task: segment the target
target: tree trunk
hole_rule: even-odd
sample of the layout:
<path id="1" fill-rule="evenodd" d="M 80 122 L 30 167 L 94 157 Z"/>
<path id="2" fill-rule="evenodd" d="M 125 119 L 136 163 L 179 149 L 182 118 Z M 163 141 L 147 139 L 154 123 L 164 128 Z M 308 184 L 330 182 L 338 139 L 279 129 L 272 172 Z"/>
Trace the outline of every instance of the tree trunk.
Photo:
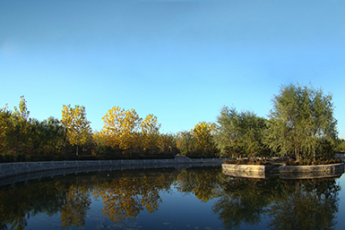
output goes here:
<path id="1" fill-rule="evenodd" d="M 297 149 L 295 152 L 296 161 L 299 161 L 300 157 L 299 152 Z"/>
<path id="2" fill-rule="evenodd" d="M 78 156 L 78 145 L 76 145 L 76 156 Z"/>

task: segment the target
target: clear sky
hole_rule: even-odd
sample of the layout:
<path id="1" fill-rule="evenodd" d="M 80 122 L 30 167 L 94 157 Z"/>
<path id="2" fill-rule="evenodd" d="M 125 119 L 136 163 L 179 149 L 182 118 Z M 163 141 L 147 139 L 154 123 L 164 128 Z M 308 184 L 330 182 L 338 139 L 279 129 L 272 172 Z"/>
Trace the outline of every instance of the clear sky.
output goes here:
<path id="1" fill-rule="evenodd" d="M 303 85 L 311 84 L 316 88 L 322 88 L 326 94 L 332 94 L 335 107 L 335 116 L 338 121 L 339 137 L 345 138 L 345 105 L 343 100 L 345 92 L 345 1 L 326 0 L 232 1 L 161 0 L 151 1 L 118 0 L 88 1 L 19 1 L 1 0 L 0 5 L 0 108 L 7 103 L 11 109 L 19 104 L 20 96 L 25 95 L 31 116 L 40 120 L 53 116 L 61 120 L 62 105 L 84 105 L 93 130 L 100 130 L 103 125 L 102 116 L 114 106 L 135 110 L 142 118 L 151 113 L 157 116 L 162 126 L 161 131 L 165 133 L 189 130 L 200 121 L 215 122 L 223 105 L 236 107 L 239 111 L 248 109 L 265 118 L 272 108 L 272 97 L 279 92 L 280 86 L 298 82 Z"/>

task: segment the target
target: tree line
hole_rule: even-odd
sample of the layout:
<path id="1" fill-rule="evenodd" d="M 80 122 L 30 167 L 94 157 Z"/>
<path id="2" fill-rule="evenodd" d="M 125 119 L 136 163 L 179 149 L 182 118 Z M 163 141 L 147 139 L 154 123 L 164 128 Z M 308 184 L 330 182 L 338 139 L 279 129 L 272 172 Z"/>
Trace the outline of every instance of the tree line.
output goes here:
<path id="1" fill-rule="evenodd" d="M 173 134 L 165 134 L 160 132 L 161 125 L 155 115 L 151 114 L 141 118 L 134 109 L 127 110 L 116 106 L 108 110 L 102 118 L 104 125 L 100 131 L 93 132 L 87 119 L 85 107 L 80 105 L 63 105 L 61 119 L 50 117 L 42 122 L 30 117 L 25 98 L 21 97 L 19 107 L 14 107 L 13 111 L 6 106 L 0 110 L 0 154 L 14 156 L 55 155 L 53 156 L 72 155 L 113 156 L 134 158 L 152 156 L 172 156 L 178 153 L 190 156 L 220 156 L 232 158 L 245 157 L 252 159 L 259 157 L 281 156 L 292 157 L 297 160 L 302 159 L 331 158 L 337 150 L 341 150 L 345 144 L 344 140 L 338 139 L 336 126 L 337 122 L 333 115 L 334 107 L 331 95 L 325 95 L 321 89 L 291 84 L 281 87 L 279 94 L 273 97 L 273 107 L 267 119 L 257 116 L 254 112 L 248 111 L 237 112 L 236 108 L 222 107 L 216 123 L 206 122 L 199 122 L 191 131 L 183 131 Z"/>

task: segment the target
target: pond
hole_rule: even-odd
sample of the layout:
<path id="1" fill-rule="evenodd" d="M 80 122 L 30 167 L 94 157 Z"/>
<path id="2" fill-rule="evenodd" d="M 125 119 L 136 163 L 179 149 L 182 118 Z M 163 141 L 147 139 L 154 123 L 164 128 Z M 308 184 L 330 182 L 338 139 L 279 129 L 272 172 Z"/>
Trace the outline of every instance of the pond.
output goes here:
<path id="1" fill-rule="evenodd" d="M 63 176 L 17 183 L 0 187 L 0 229 L 29 229 L 33 230 L 48 229 L 124 229 L 128 230 L 159 229 L 186 229 L 190 230 L 201 229 L 209 230 L 230 229 L 345 229 L 345 193 L 343 188 L 345 177 L 303 180 L 285 180 L 274 177 L 263 179 L 254 179 L 236 178 L 224 175 L 219 167 L 175 169 L 155 169 L 112 171 Z"/>

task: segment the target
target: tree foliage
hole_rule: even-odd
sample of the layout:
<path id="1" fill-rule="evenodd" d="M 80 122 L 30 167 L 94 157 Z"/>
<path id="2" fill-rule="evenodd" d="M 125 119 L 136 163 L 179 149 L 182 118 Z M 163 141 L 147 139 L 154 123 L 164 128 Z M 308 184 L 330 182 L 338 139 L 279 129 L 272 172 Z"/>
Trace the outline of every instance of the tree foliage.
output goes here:
<path id="1" fill-rule="evenodd" d="M 337 122 L 333 115 L 334 108 L 331 95 L 324 95 L 322 90 L 309 87 L 296 85 L 281 86 L 280 94 L 275 96 L 273 100 L 274 107 L 270 115 L 270 122 L 267 142 L 273 150 L 283 155 L 295 156 L 298 161 L 300 157 L 305 158 L 313 158 L 317 157 L 326 158 L 332 156 L 334 149 L 333 145 L 337 135 L 336 126 Z"/>
<path id="2" fill-rule="evenodd" d="M 69 106 L 63 105 L 62 116 L 61 122 L 66 129 L 67 131 L 67 138 L 69 143 L 76 146 L 76 155 L 78 155 L 78 146 L 83 145 L 87 143 L 88 139 L 91 135 L 91 130 L 90 123 L 86 118 L 85 106 L 76 105 L 73 109 L 70 104 Z"/>
<path id="3" fill-rule="evenodd" d="M 104 126 L 100 134 L 112 148 L 118 148 L 122 149 L 126 152 L 130 152 L 132 155 L 135 151 L 140 154 L 144 151 L 149 152 L 154 152 L 159 144 L 158 142 L 160 125 L 158 121 L 157 117 L 152 114 L 147 115 L 145 119 L 140 118 L 136 111 L 134 109 L 128 110 L 122 109 L 116 105 L 106 113 L 103 117 Z"/>
<path id="4" fill-rule="evenodd" d="M 220 151 L 221 155 L 227 157 L 241 157 L 239 156 L 254 157 L 259 156 L 261 157 L 269 155 L 269 150 L 267 146 L 263 143 L 264 135 L 266 128 L 266 120 L 257 116 L 253 113 L 248 111 L 244 112 L 237 112 L 235 108 L 228 108 L 226 106 L 222 108 L 221 113 L 217 118 L 217 133 L 215 137 L 215 142 Z"/>
<path id="5" fill-rule="evenodd" d="M 216 149 L 213 140 L 214 132 L 215 134 L 216 125 L 213 123 L 199 122 L 201 123 L 196 124 L 194 128 L 190 132 L 196 142 L 197 151 L 204 155 L 206 155 L 210 153 L 215 153 Z"/>
<path id="6" fill-rule="evenodd" d="M 7 106 L 1 109 L 0 110 L 0 153 L 5 154 L 20 155 L 36 155 L 55 154 L 59 153 L 65 136 L 65 132 L 59 120 L 52 117 L 40 122 L 36 119 L 28 117 L 30 113 L 27 108 L 27 104 L 24 96 L 22 96 L 19 105 L 19 110 L 16 106 L 13 111 L 9 110 Z"/>
<path id="7" fill-rule="evenodd" d="M 159 144 L 159 136 L 160 138 L 159 130 L 161 126 L 162 125 L 158 123 L 157 118 L 157 117 L 152 114 L 150 114 L 146 116 L 146 118 L 141 122 L 140 126 L 141 128 L 141 132 L 142 140 L 143 138 L 142 144 L 145 150 L 155 149 Z"/>

